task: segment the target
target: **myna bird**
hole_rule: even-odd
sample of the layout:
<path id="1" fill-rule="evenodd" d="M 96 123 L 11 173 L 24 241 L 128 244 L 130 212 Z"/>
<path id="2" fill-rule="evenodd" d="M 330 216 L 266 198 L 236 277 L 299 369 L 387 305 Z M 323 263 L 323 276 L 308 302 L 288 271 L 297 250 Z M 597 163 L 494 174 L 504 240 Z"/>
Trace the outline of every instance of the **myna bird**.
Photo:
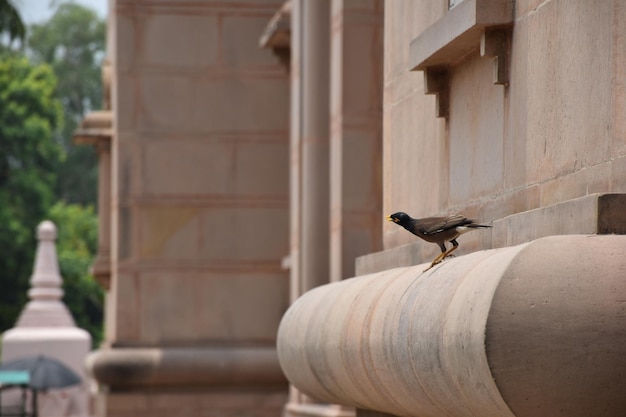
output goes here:
<path id="1" fill-rule="evenodd" d="M 492 226 L 479 224 L 472 220 L 460 215 L 453 215 L 446 217 L 432 217 L 419 219 L 415 219 L 403 212 L 398 212 L 387 216 L 387 220 L 396 223 L 415 235 L 426 241 L 438 244 L 442 253 L 433 260 L 430 267 L 425 270 L 426 271 L 442 261 L 458 248 L 459 244 L 456 240 L 461 234 L 480 228 L 489 228 Z M 445 242 L 450 242 L 453 246 L 449 249 L 446 248 Z"/>

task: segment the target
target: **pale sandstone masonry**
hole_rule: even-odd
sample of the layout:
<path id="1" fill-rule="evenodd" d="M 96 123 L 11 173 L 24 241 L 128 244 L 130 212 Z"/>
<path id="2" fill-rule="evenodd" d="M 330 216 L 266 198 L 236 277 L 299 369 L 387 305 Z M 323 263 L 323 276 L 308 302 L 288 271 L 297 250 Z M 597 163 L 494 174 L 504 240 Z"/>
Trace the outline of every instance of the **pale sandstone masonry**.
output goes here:
<path id="1" fill-rule="evenodd" d="M 384 212 L 404 210 L 418 217 L 460 211 L 485 221 L 493 221 L 509 215 L 554 204 L 595 193 L 626 191 L 625 165 L 626 161 L 626 74 L 623 70 L 626 57 L 626 9 L 621 1 L 548 1 L 516 1 L 509 52 L 509 86 L 495 85 L 492 81 L 493 64 L 491 59 L 480 56 L 478 44 L 451 67 L 449 76 L 450 106 L 448 118 L 436 118 L 435 97 L 424 93 L 423 72 L 409 72 L 409 44 L 427 28 L 447 13 L 446 1 L 437 3 L 413 1 L 387 2 L 385 10 L 384 179 Z M 384 224 L 384 246 L 388 248 L 412 242 L 412 237 L 390 224 Z M 466 236 L 473 249 L 491 247 L 490 238 Z"/>
<path id="2" fill-rule="evenodd" d="M 112 147 L 112 187 L 111 288 L 107 295 L 105 347 L 89 359 L 92 371 L 110 391 L 99 399 L 99 414 L 108 416 L 230 414 L 245 416 L 278 415 L 288 390 L 272 352 L 278 322 L 288 302 L 288 274 L 281 267 L 281 260 L 288 252 L 288 77 L 272 56 L 258 48 L 258 35 L 281 1 L 218 2 L 134 1 L 110 1 L 111 54 L 113 87 L 112 100 L 114 135 Z M 230 372 L 224 381 L 199 373 L 220 368 L 223 355 Z M 191 357 L 204 365 L 194 369 L 181 358 Z M 260 371 L 244 364 L 256 360 L 263 365 Z"/>
<path id="3" fill-rule="evenodd" d="M 594 413 L 611 417 L 623 415 L 623 361 L 618 351 L 623 343 L 622 318 L 619 254 L 624 251 L 622 236 L 552 236 L 586 234 L 624 234 L 626 177 L 626 112 L 625 73 L 626 9 L 621 1 L 547 0 L 524 1 L 492 0 L 460 0 L 449 10 L 450 1 L 396 0 L 384 2 L 383 187 L 382 207 L 385 214 L 402 210 L 421 217 L 459 212 L 492 224 L 494 228 L 463 237 L 458 255 L 475 252 L 444 263 L 439 270 L 421 275 L 422 267 L 409 267 L 431 259 L 439 248 L 416 241 L 413 235 L 381 219 L 383 251 L 366 255 L 356 261 L 357 278 L 316 288 L 302 295 L 283 318 L 278 342 L 280 362 L 294 387 L 300 390 L 300 408 L 292 401 L 286 407 L 287 415 L 333 416 L 346 410 L 319 405 L 324 402 L 355 406 L 362 416 L 398 415 L 403 416 L 550 416 Z M 507 251 L 523 251 L 523 261 L 516 260 L 502 282 L 491 281 L 504 271 L 493 264 L 469 265 L 478 259 Z M 331 221 L 331 261 L 343 248 L 336 243 L 341 223 Z M 340 166 L 342 147 L 331 147 L 331 171 Z M 474 287 L 461 282 L 465 266 L 468 273 L 482 275 Z M 470 326 L 477 314 L 492 320 L 492 326 Z M 430 329 L 440 321 L 452 328 L 430 333 Z M 336 280 L 338 265 L 331 262 L 331 279 Z M 341 27 L 341 20 L 331 13 L 333 28 Z M 448 349 L 467 357 L 446 358 Z M 331 55 L 331 69 L 341 66 L 336 56 Z M 603 352 L 596 351 L 590 340 L 598 340 Z M 405 302 L 412 306 L 401 313 L 397 309 Z M 337 120 L 331 120 L 332 133 L 337 130 Z M 483 370 L 470 369 L 479 362 Z M 484 298 L 493 289 L 497 296 Z M 447 303 L 452 292 L 456 303 Z M 331 191 L 342 187 L 332 182 Z M 306 49 L 306 40 L 296 45 Z"/>
<path id="4" fill-rule="evenodd" d="M 263 349 L 273 346 L 278 321 L 289 302 L 314 286 L 358 274 L 417 264 L 432 257 L 437 250 L 384 220 L 382 215 L 403 209 L 416 217 L 457 212 L 494 224 L 494 229 L 464 236 L 459 254 L 522 243 L 547 235 L 585 233 L 621 233 L 626 172 L 626 8 L 622 1 L 551 0 L 461 0 L 450 11 L 446 0 L 334 1 L 326 4 L 305 0 L 292 2 L 290 72 L 269 52 L 258 48 L 258 39 L 282 1 L 111 1 L 114 134 L 112 150 L 111 289 L 107 299 L 107 341 L 119 356 L 94 357 L 94 369 L 115 370 L 115 359 L 134 369 L 135 385 L 123 392 L 115 389 L 115 374 L 106 374 L 112 390 L 102 403 L 111 415 L 164 415 L 178 408 L 184 414 L 233 413 L 231 399 L 242 399 L 237 415 L 278 415 L 287 394 L 275 360 Z M 240 391 L 235 383 L 217 393 L 210 376 L 191 373 L 186 383 L 176 369 L 182 348 L 197 356 L 206 370 L 221 364 L 212 361 L 218 353 L 231 352 L 224 368 L 256 359 L 269 383 L 265 391 Z M 428 30 L 432 40 L 440 41 L 448 62 L 425 77 L 415 59 L 419 38 Z M 344 415 L 345 410 L 313 404 L 294 390 L 285 410 L 294 415 Z M 463 24 L 477 20 L 463 40 L 447 39 L 451 32 L 431 31 L 438 24 L 456 31 L 454 16 Z M 150 357 L 136 367 L 124 349 L 137 348 Z M 259 374 L 247 367 L 236 381 L 258 382 Z M 370 252 L 359 260 L 353 272 L 352 258 Z M 382 118 L 376 107 L 382 90 Z M 480 21 L 494 16 L 506 18 L 495 22 Z M 384 13 L 383 35 L 378 21 Z"/>

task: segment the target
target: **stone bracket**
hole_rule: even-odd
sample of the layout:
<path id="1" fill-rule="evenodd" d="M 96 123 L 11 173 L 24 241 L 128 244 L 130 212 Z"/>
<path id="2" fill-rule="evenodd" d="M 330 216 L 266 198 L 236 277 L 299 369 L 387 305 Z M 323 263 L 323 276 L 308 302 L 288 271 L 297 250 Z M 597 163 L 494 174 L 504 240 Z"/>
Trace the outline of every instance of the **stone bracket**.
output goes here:
<path id="1" fill-rule="evenodd" d="M 424 88 L 425 94 L 434 94 L 436 97 L 436 116 L 447 118 L 449 115 L 449 72 L 447 68 L 428 67 L 424 71 L 424 81 L 425 85 Z"/>
<path id="2" fill-rule="evenodd" d="M 510 30 L 497 28 L 486 28 L 481 36 L 480 49 L 480 53 L 481 57 L 491 57 L 494 61 L 493 83 L 499 85 L 508 86 L 509 82 L 508 75 L 509 71 L 508 53 L 510 34 Z"/>
<path id="3" fill-rule="evenodd" d="M 514 6 L 511 0 L 464 0 L 443 15 L 443 17 L 427 28 L 411 42 L 409 52 L 409 68 L 414 71 L 421 70 L 426 73 L 425 77 L 428 85 L 430 77 L 427 73 L 432 71 L 436 79 L 443 72 L 442 68 L 452 68 L 480 47 L 481 56 L 495 57 L 496 67 L 495 84 L 508 85 L 507 51 L 510 29 L 514 23 Z M 443 88 L 439 85 L 437 112 L 437 117 L 448 117 L 449 104 L 447 87 Z M 435 80 L 435 84 L 439 84 L 439 80 Z"/>

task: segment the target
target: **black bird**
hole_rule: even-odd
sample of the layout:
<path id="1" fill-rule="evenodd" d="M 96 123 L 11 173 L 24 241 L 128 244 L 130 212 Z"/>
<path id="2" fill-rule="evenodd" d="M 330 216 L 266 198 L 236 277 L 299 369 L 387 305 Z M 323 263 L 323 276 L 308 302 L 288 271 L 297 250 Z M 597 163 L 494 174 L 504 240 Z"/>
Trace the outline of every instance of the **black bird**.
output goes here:
<path id="1" fill-rule="evenodd" d="M 442 253 L 433 260 L 430 267 L 425 270 L 426 271 L 442 261 L 458 248 L 459 245 L 456 239 L 462 234 L 478 228 L 489 228 L 492 226 L 479 224 L 472 220 L 458 214 L 445 217 L 432 217 L 419 219 L 415 219 L 403 212 L 398 212 L 387 216 L 387 220 L 391 221 L 403 227 L 410 232 L 426 241 L 438 244 Z M 453 246 L 449 249 L 446 248 L 445 242 L 450 242 Z"/>

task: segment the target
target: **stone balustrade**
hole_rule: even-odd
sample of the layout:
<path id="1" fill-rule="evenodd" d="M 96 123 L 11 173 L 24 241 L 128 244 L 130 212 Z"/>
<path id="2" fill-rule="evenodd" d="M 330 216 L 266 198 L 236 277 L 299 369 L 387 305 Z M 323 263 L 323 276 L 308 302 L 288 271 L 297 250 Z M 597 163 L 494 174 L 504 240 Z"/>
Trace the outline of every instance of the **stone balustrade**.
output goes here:
<path id="1" fill-rule="evenodd" d="M 546 237 L 517 246 L 478 252 L 448 260 L 427 272 L 422 272 L 425 265 L 392 269 L 318 287 L 306 293 L 293 304 L 283 317 L 278 333 L 278 354 L 282 369 L 292 384 L 304 393 L 321 401 L 406 417 L 455 417 L 468 416 L 495 417 L 622 416 L 626 414 L 626 236 L 606 235 L 570 235 Z"/>

